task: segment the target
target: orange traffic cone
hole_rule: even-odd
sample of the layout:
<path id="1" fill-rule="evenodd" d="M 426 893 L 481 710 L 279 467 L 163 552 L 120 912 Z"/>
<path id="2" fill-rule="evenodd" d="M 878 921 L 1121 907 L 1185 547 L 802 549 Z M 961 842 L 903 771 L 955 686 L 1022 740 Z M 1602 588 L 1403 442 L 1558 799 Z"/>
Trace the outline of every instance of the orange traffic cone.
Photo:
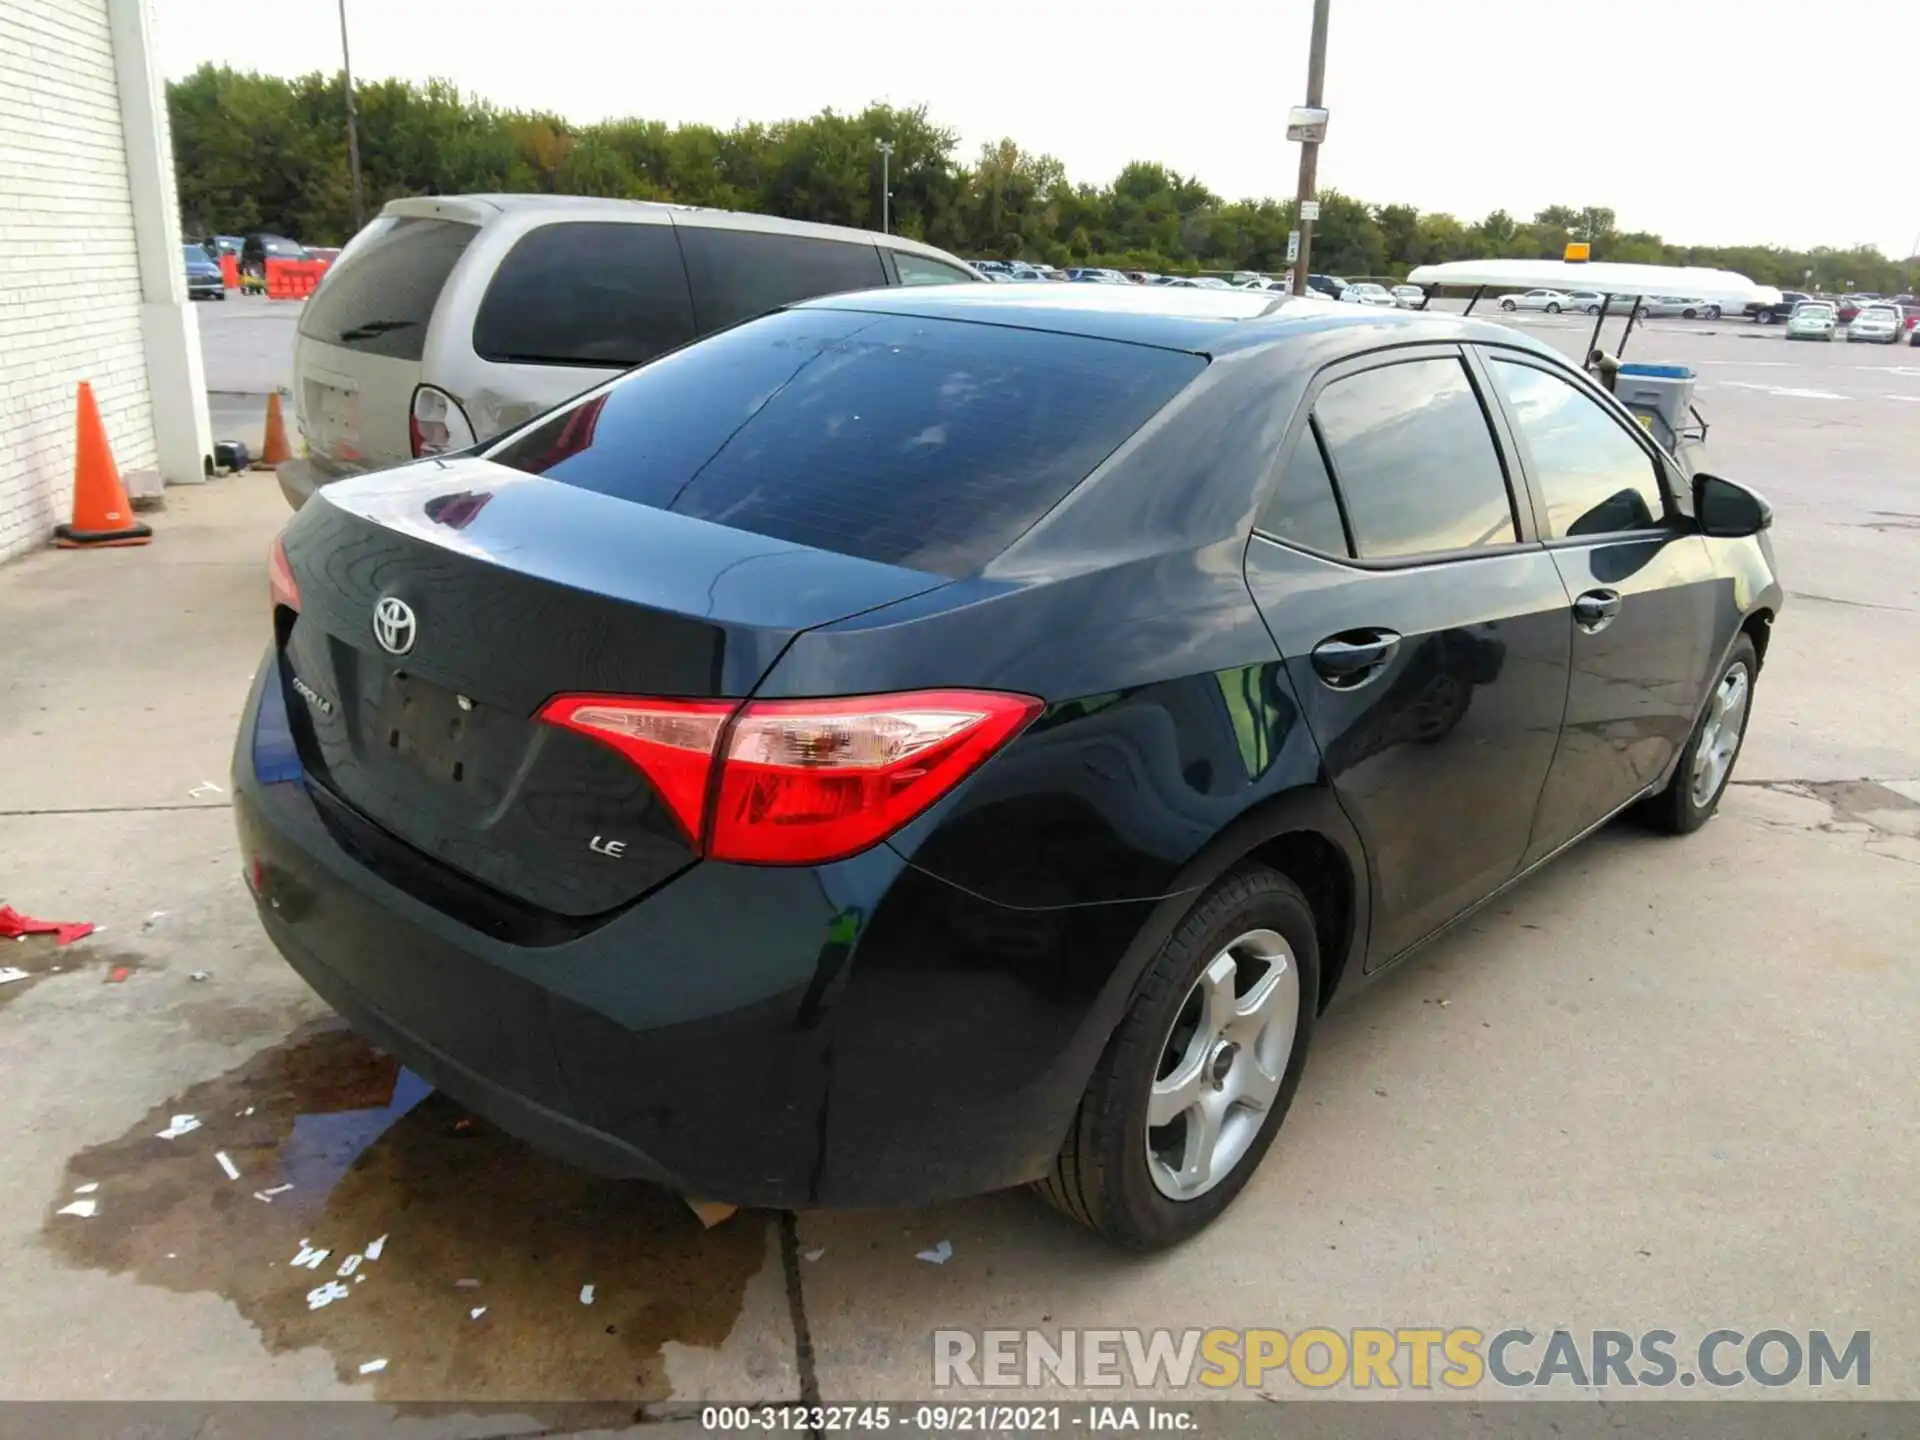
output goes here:
<path id="1" fill-rule="evenodd" d="M 275 390 L 269 397 L 262 451 L 253 468 L 258 469 L 269 469 L 293 457 L 285 429 L 279 393 Z"/>
<path id="2" fill-rule="evenodd" d="M 219 261 L 223 279 L 223 288 L 235 291 L 241 287 L 241 282 L 237 258 L 230 253 L 222 253 Z"/>
<path id="3" fill-rule="evenodd" d="M 116 467 L 90 384 L 82 380 L 78 386 L 77 407 L 76 460 L 72 524 L 56 526 L 55 545 L 66 548 L 142 545 L 151 541 L 152 528 L 133 519 L 129 499 Z"/>

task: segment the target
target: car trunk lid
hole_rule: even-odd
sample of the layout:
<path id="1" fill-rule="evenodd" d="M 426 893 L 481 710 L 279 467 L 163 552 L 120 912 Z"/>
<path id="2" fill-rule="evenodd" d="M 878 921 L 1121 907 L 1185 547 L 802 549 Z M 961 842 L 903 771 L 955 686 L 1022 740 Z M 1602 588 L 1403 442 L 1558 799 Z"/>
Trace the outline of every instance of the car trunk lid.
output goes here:
<path id="1" fill-rule="evenodd" d="M 582 693 L 677 698 L 744 698 L 797 632 L 939 587 L 943 578 L 775 540 L 513 471 L 481 459 L 427 462 L 323 492 L 327 503 L 304 507 L 285 533 L 286 553 L 301 595 L 297 618 L 281 620 L 281 660 L 302 761 L 311 778 L 365 819 L 486 887 L 525 905 L 569 917 L 596 915 L 631 901 L 694 862 L 695 847 L 643 774 L 608 745 L 533 718 L 554 695 Z"/>

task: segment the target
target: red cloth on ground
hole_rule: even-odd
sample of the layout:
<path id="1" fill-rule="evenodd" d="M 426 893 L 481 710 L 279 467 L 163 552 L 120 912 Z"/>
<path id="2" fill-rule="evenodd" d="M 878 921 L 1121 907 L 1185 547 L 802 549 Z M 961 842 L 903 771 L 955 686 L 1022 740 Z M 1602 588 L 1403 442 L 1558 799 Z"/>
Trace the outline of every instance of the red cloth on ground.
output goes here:
<path id="1" fill-rule="evenodd" d="M 0 938 L 15 938 L 26 935 L 51 933 L 56 936 L 56 945 L 66 945 L 93 932 L 95 926 L 88 922 L 63 922 L 42 920 L 20 914 L 10 906 L 0 904 Z"/>

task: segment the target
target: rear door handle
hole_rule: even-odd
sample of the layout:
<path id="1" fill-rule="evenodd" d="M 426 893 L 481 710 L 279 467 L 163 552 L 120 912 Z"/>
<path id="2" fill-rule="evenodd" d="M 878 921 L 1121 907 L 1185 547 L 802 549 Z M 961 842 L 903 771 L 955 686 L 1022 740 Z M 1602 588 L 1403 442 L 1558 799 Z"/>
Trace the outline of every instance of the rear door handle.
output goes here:
<path id="1" fill-rule="evenodd" d="M 1402 639 L 1397 633 L 1382 629 L 1371 628 L 1345 632 L 1322 641 L 1312 650 L 1310 659 L 1321 679 L 1334 688 L 1344 689 L 1357 688 L 1381 672 L 1397 651 Z"/>
<path id="2" fill-rule="evenodd" d="M 1618 592 L 1606 589 L 1598 589 L 1581 594 L 1574 602 L 1574 615 L 1577 623 L 1585 630 L 1591 633 L 1605 629 L 1620 613 L 1622 601 Z"/>

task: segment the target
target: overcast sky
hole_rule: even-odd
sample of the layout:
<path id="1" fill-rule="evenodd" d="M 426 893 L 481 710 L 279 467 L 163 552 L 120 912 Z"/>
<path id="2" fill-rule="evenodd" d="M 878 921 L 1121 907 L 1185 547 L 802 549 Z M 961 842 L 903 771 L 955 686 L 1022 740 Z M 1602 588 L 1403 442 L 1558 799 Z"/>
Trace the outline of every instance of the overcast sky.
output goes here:
<path id="1" fill-rule="evenodd" d="M 1402 202 L 1472 220 L 1501 207 L 1524 219 L 1548 203 L 1613 206 L 1622 228 L 1651 230 L 1680 243 L 1874 244 L 1898 258 L 1920 234 L 1920 4 L 1902 0 L 1603 0 L 1333 0 L 1325 100 L 1333 114 L 1320 182 L 1373 203 Z M 1311 7 L 1307 0 L 1202 0 L 1147 6 L 1091 0 L 674 0 L 347 0 L 356 76 L 447 79 L 504 107 L 548 109 L 580 122 L 627 116 L 727 125 L 884 103 L 928 105 L 933 119 L 960 132 L 964 158 L 1002 134 L 1061 158 L 1073 179 L 1106 183 L 1131 158 L 1161 161 L 1230 198 L 1292 194 L 1299 150 L 1282 139 L 1285 109 L 1303 98 Z M 208 61 L 283 75 L 339 66 L 337 0 L 156 0 L 160 66 L 173 79 Z"/>

